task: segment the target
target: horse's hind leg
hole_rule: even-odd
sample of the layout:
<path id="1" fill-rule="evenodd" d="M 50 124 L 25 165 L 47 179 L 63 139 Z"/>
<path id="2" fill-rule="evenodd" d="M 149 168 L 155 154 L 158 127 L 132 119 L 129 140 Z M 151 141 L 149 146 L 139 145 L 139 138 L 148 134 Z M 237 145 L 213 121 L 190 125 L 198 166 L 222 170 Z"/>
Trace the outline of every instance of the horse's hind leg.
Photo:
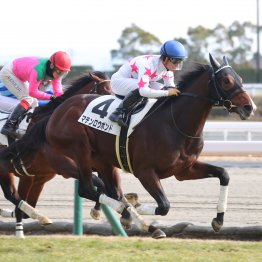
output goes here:
<path id="1" fill-rule="evenodd" d="M 17 206 L 21 200 L 17 193 L 17 191 L 14 182 L 14 177 L 12 173 L 9 173 L 8 175 L 1 178 L 1 186 L 4 193 L 5 198 L 11 202 L 16 206 L 15 211 L 7 210 L 1 210 L 1 215 L 7 217 L 16 217 L 16 225 L 15 234 L 17 238 L 24 238 L 23 228 L 22 219 L 22 213 L 21 211 L 17 209 Z"/>
<path id="2" fill-rule="evenodd" d="M 104 193 L 106 191 L 105 186 L 102 180 L 98 178 L 95 174 L 92 174 L 92 180 L 94 185 L 97 189 L 98 192 Z M 101 215 L 101 206 L 99 202 L 96 202 L 94 208 L 91 209 L 90 214 L 93 219 L 98 220 L 100 219 Z"/>
<path id="3" fill-rule="evenodd" d="M 29 205 L 24 201 L 16 194 L 14 194 L 14 192 L 10 183 L 10 181 L 7 176 L 3 176 L 5 177 L 1 177 L 0 181 L 1 187 L 3 191 L 5 198 L 11 202 L 18 208 L 24 212 L 30 217 L 34 219 L 38 219 L 40 223 L 44 225 L 52 223 L 47 217 L 41 214 L 35 209 Z"/>
<path id="4" fill-rule="evenodd" d="M 48 174 L 41 175 L 37 175 L 33 177 L 26 177 L 20 178 L 18 186 L 18 192 L 21 198 L 24 200 L 33 207 L 36 207 L 39 197 L 44 187 L 45 183 L 54 178 L 56 174 L 54 173 L 46 173 Z"/>
<path id="5" fill-rule="evenodd" d="M 220 193 L 217 206 L 217 216 L 212 221 L 212 225 L 213 229 L 215 232 L 219 232 L 223 225 L 224 219 L 224 215 L 227 207 L 228 187 L 230 178 L 227 172 L 224 168 L 215 166 L 205 163 L 197 161 L 195 164 L 180 175 L 176 175 L 177 180 L 193 180 L 205 178 L 217 177 L 220 181 Z"/>

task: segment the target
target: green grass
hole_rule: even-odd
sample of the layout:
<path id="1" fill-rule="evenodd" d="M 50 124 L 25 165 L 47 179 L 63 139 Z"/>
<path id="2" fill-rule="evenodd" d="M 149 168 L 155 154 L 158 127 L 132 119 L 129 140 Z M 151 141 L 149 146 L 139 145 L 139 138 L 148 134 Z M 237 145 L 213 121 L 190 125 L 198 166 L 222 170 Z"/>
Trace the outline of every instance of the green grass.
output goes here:
<path id="1" fill-rule="evenodd" d="M 109 261 L 115 262 L 122 261 L 137 261 L 142 262 L 163 261 L 167 262 L 180 261 L 202 261 L 207 262 L 226 261 L 231 262 L 262 261 L 262 242 L 223 241 L 203 240 L 186 240 L 176 239 L 154 240 L 150 238 L 141 238 L 101 237 L 82 236 L 84 237 L 48 235 L 49 236 L 27 236 L 26 239 L 16 239 L 12 236 L 0 236 L 0 261 L 9 262 L 31 262 L 46 261 L 51 262 L 70 261 L 94 261 L 98 262 Z"/>

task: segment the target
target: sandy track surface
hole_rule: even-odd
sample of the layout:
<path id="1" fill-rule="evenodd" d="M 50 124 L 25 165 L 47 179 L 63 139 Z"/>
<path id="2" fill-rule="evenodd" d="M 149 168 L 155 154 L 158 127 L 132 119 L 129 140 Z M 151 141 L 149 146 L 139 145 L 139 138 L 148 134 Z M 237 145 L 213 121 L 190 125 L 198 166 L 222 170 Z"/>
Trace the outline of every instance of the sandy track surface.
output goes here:
<path id="1" fill-rule="evenodd" d="M 225 218 L 224 226 L 254 226 L 262 225 L 262 168 L 257 167 L 262 164 L 261 157 L 251 157 L 202 157 L 200 160 L 227 166 L 226 168 L 231 177 L 229 189 L 228 208 Z M 161 181 L 171 204 L 171 208 L 167 216 L 163 217 L 159 216 L 147 216 L 146 219 L 150 222 L 154 222 L 161 225 L 174 225 L 181 222 L 189 222 L 201 226 L 210 225 L 212 219 L 216 214 L 216 208 L 219 192 L 219 183 L 218 179 L 212 178 L 203 180 L 179 182 L 172 177 Z M 37 207 L 40 211 L 48 216 L 54 221 L 73 221 L 74 207 L 74 179 L 65 179 L 60 176 L 56 176 L 53 180 L 47 183 L 41 196 Z M 141 202 L 150 206 L 157 206 L 151 197 L 144 189 L 140 183 L 133 175 L 123 173 L 122 178 L 123 188 L 125 192 L 134 192 L 138 193 Z M 106 223 L 106 218 L 102 215 L 102 219 L 98 222 L 93 221 L 89 214 L 90 210 L 93 205 L 89 200 L 83 200 L 83 217 L 85 222 Z M 12 208 L 12 205 L 4 199 L 2 192 L 0 198 L 0 208 Z M 4 218 L 0 217 L 0 221 L 12 221 L 12 219 Z M 240 163 L 250 163 L 250 166 L 246 165 L 243 167 Z M 252 163 L 256 163 L 256 168 L 252 167 Z M 32 220 L 27 220 L 27 222 L 32 222 Z M 230 166 L 226 165 L 230 162 Z"/>

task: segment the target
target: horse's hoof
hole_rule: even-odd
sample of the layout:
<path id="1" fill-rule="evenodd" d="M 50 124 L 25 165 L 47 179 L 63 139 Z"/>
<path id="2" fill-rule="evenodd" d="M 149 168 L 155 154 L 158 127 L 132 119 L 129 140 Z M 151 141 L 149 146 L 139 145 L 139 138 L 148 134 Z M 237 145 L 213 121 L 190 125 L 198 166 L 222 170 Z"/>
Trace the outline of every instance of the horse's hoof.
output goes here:
<path id="1" fill-rule="evenodd" d="M 96 208 L 92 208 L 90 212 L 91 217 L 95 220 L 100 220 L 101 216 L 101 212 L 100 211 L 95 209 Z"/>
<path id="2" fill-rule="evenodd" d="M 165 238 L 166 236 L 166 234 L 160 229 L 156 229 L 152 234 L 152 238 L 157 239 Z"/>
<path id="3" fill-rule="evenodd" d="M 45 226 L 48 225 L 52 224 L 52 222 L 48 217 L 44 216 L 43 215 L 40 219 L 39 217 L 39 222 L 40 224 Z"/>
<path id="4" fill-rule="evenodd" d="M 125 228 L 124 229 L 128 230 L 131 229 L 131 225 L 132 219 L 126 219 L 122 217 L 120 217 L 120 221 L 121 225 Z"/>
<path id="5" fill-rule="evenodd" d="M 218 220 L 216 219 L 218 218 L 215 218 L 213 219 L 211 224 L 213 229 L 215 233 L 218 233 L 221 229 L 223 225 L 223 223 Z"/>
<path id="6" fill-rule="evenodd" d="M 138 200 L 138 195 L 135 193 L 128 193 L 124 195 L 127 200 L 132 206 L 137 207 L 135 206 L 140 205 L 139 201 Z"/>

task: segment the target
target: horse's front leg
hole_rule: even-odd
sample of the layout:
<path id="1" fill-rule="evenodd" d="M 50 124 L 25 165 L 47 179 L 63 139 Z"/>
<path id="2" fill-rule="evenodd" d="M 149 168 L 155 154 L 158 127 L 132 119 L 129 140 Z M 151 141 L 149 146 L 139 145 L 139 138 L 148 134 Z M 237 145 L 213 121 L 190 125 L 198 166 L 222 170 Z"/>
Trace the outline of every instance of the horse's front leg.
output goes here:
<path id="1" fill-rule="evenodd" d="M 156 172 L 152 169 L 142 169 L 140 170 L 136 170 L 135 173 L 136 176 L 140 181 L 149 194 L 154 198 L 157 203 L 158 207 L 147 207 L 141 204 L 138 208 L 137 206 L 138 212 L 141 214 L 154 215 L 160 215 L 165 216 L 168 212 L 170 208 L 170 204 L 167 198 L 158 176 Z M 164 232 L 152 225 L 148 225 L 148 232 L 152 233 L 152 237 L 155 238 L 162 238 L 166 236 Z"/>
<path id="2" fill-rule="evenodd" d="M 190 180 L 206 178 L 216 177 L 219 179 L 220 183 L 220 193 L 217 206 L 217 214 L 216 218 L 213 219 L 211 225 L 212 223 L 213 230 L 218 233 L 221 229 L 223 225 L 224 219 L 224 215 L 227 207 L 228 191 L 229 179 L 230 181 L 229 175 L 225 169 L 221 167 L 219 167 L 205 163 L 197 161 L 197 162 L 182 174 L 174 176 L 180 181 L 185 180 Z"/>

